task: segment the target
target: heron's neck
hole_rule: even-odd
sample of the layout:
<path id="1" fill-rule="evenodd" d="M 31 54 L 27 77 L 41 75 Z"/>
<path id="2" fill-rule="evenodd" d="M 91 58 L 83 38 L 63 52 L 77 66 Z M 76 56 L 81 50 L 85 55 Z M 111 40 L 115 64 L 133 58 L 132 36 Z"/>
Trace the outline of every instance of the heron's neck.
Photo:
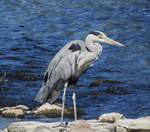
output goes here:
<path id="1" fill-rule="evenodd" d="M 96 54 L 100 54 L 98 53 L 102 50 L 102 46 L 98 43 L 96 42 L 94 38 L 89 37 L 88 36 L 85 40 L 86 47 L 90 50 L 96 53 Z"/>
<path id="2" fill-rule="evenodd" d="M 85 40 L 86 45 L 91 45 L 91 44 L 95 43 L 95 38 L 93 37 L 88 35 Z"/>

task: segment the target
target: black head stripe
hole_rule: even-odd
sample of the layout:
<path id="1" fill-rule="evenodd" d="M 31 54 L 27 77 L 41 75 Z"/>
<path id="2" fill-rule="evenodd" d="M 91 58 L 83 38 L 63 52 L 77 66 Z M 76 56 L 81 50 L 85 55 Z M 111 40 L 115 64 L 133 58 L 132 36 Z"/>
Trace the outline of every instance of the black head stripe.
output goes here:
<path id="1" fill-rule="evenodd" d="M 74 42 L 69 48 L 69 50 L 73 51 L 71 52 L 80 51 L 81 50 L 81 46 L 77 43 L 75 44 Z"/>
<path id="2" fill-rule="evenodd" d="M 92 34 L 96 36 L 100 35 L 100 33 L 95 31 L 92 31 L 88 34 Z"/>

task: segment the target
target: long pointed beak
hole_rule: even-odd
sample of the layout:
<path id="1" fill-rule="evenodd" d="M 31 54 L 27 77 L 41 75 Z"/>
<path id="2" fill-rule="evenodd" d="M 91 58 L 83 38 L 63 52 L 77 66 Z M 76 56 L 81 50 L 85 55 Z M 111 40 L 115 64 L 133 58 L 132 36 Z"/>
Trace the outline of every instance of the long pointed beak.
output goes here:
<path id="1" fill-rule="evenodd" d="M 110 37 L 105 36 L 107 37 L 103 38 L 103 42 L 107 43 L 108 44 L 119 46 L 124 46 L 122 47 L 126 46 L 114 40 L 109 38 Z"/>

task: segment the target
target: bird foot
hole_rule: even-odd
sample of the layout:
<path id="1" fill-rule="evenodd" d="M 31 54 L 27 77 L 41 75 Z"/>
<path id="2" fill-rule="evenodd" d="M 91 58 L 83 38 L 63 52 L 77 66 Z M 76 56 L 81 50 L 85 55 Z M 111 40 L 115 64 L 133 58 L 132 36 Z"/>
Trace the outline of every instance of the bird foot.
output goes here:
<path id="1" fill-rule="evenodd" d="M 68 126 L 68 122 L 64 122 L 66 123 L 61 123 L 57 125 L 52 127 L 53 128 L 59 128 L 57 127 L 67 128 Z"/>

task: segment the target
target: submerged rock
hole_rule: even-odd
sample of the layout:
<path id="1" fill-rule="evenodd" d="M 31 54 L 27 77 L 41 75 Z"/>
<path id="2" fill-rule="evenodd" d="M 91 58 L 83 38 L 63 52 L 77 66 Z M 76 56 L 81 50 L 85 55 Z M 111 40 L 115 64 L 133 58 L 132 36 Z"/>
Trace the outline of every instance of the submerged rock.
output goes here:
<path id="1" fill-rule="evenodd" d="M 89 87 L 96 87 L 102 85 L 106 83 L 111 84 L 117 84 L 122 83 L 122 82 L 114 80 L 109 80 L 101 78 L 99 78 L 95 79 L 92 83 L 90 83 Z"/>
<path id="2" fill-rule="evenodd" d="M 120 120 L 121 119 L 125 119 L 125 116 L 124 115 L 119 113 L 113 112 L 114 113 L 110 113 L 102 114 L 102 115 L 98 117 L 98 119 L 100 122 L 104 122 L 113 123 Z"/>
<path id="3" fill-rule="evenodd" d="M 120 95 L 129 94 L 130 94 L 130 93 L 127 88 L 123 87 L 113 87 L 109 88 L 105 91 L 109 94 Z"/>
<path id="4" fill-rule="evenodd" d="M 89 86 L 90 87 L 96 87 L 103 84 L 103 80 L 101 79 L 96 79 L 96 80 L 92 82 Z"/>

